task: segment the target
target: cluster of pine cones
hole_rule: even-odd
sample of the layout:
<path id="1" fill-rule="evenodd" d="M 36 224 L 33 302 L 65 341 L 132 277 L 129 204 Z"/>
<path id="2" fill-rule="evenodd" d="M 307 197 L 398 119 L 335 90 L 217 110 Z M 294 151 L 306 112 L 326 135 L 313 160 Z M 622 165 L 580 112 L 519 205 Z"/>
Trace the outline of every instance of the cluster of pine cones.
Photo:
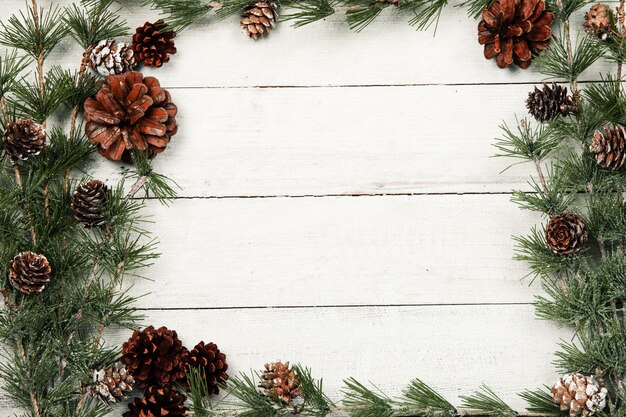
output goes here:
<path id="1" fill-rule="evenodd" d="M 226 356 L 215 344 L 200 342 L 191 351 L 184 347 L 176 332 L 165 327 L 157 328 L 150 326 L 142 330 L 136 330 L 122 348 L 122 363 L 119 367 L 97 373 L 98 378 L 94 383 L 91 393 L 106 401 L 118 401 L 132 390 L 133 385 L 145 389 L 143 397 L 132 400 L 124 417 L 172 417 L 185 415 L 187 410 L 184 403 L 186 399 L 183 393 L 177 390 L 176 386 L 187 386 L 187 368 L 192 367 L 200 369 L 206 380 L 206 384 L 211 394 L 218 394 L 220 385 L 225 384 L 228 379 Z"/>
<path id="2" fill-rule="evenodd" d="M 540 88 L 536 87 L 529 93 L 526 104 L 530 114 L 540 123 L 549 122 L 560 117 L 578 113 L 578 97 L 569 95 L 566 87 L 555 84 L 549 85 L 545 84 Z M 565 212 L 560 214 L 551 216 L 545 231 L 547 244 L 552 252 L 559 255 L 568 255 L 579 251 L 586 243 L 588 239 L 588 232 L 584 221 L 579 215 L 569 212 Z M 626 128 L 620 124 L 614 123 L 595 131 L 588 146 L 589 154 L 602 169 L 613 171 L 620 170 L 626 160 Z M 618 32 L 614 26 L 615 14 L 607 4 L 595 4 L 586 12 L 583 26 L 586 32 L 604 42 L 613 42 L 612 34 Z"/>

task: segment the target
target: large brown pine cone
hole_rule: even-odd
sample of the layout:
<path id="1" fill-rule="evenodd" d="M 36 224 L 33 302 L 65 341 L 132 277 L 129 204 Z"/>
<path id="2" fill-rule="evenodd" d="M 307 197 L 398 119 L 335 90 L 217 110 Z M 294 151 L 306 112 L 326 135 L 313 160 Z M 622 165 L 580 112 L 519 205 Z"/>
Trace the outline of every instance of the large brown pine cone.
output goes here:
<path id="1" fill-rule="evenodd" d="M 20 160 L 25 160 L 32 156 L 38 155 L 44 147 L 46 139 L 46 133 L 43 126 L 29 119 L 19 119 L 14 122 L 9 122 L 6 126 L 4 134 L 4 149 L 13 161 Z"/>
<path id="2" fill-rule="evenodd" d="M 11 260 L 9 268 L 9 281 L 12 286 L 23 293 L 30 295 L 42 292 L 50 281 L 51 267 L 46 257 L 29 251 L 20 253 Z"/>
<path id="3" fill-rule="evenodd" d="M 160 386 L 162 387 L 151 386 L 146 389 L 142 398 L 135 398 L 129 405 L 129 410 L 123 414 L 123 417 L 180 417 L 186 415 L 187 409 L 184 403 L 186 398 L 183 394 L 179 392 L 171 385 Z"/>
<path id="4" fill-rule="evenodd" d="M 71 206 L 75 219 L 86 227 L 100 226 L 105 222 L 103 210 L 106 206 L 108 194 L 108 188 L 101 180 L 93 179 L 79 185 L 75 191 L 72 198 Z"/>
<path id="5" fill-rule="evenodd" d="M 554 83 L 550 86 L 544 83 L 541 90 L 535 87 L 534 91 L 530 92 L 526 104 L 530 113 L 538 122 L 545 122 L 551 120 L 559 116 L 564 115 L 574 110 L 575 106 L 572 98 L 568 94 L 567 88 Z"/>
<path id="6" fill-rule="evenodd" d="M 156 385 L 157 386 L 184 380 L 186 371 L 183 356 L 187 350 L 179 339 L 176 332 L 163 327 L 155 329 L 152 325 L 141 331 L 137 329 L 122 348 L 122 362 L 134 378 L 138 386 L 143 387 Z"/>
<path id="7" fill-rule="evenodd" d="M 617 170 L 624 164 L 626 157 L 626 128 L 616 123 L 613 127 L 604 127 L 604 134 L 600 130 L 596 130 L 589 148 L 597 163 L 604 168 L 612 170 Z"/>
<path id="8" fill-rule="evenodd" d="M 124 42 L 118 42 L 113 39 L 107 39 L 99 42 L 92 50 L 90 56 L 90 65 L 92 69 L 103 75 L 121 74 L 125 72 L 130 71 L 134 68 L 135 62 L 134 53 L 130 46 Z"/>
<path id="9" fill-rule="evenodd" d="M 224 383 L 228 380 L 226 355 L 220 351 L 216 344 L 212 343 L 206 344 L 200 341 L 192 350 L 185 354 L 185 361 L 187 366 L 201 368 L 204 372 L 206 379 L 208 389 L 211 394 L 219 394 L 219 385 Z"/>
<path id="10" fill-rule="evenodd" d="M 258 386 L 262 389 L 261 393 L 271 400 L 285 404 L 290 404 L 296 398 L 303 394 L 303 390 L 300 386 L 300 382 L 295 372 L 290 366 L 289 362 L 284 363 L 279 362 L 265 364 L 265 369 L 261 375 L 261 381 Z"/>
<path id="11" fill-rule="evenodd" d="M 613 13 L 609 6 L 605 4 L 598 3 L 594 5 L 586 12 L 583 27 L 588 34 L 595 36 L 602 40 L 607 40 L 611 32 L 613 19 L 614 21 Z"/>
<path id="12" fill-rule="evenodd" d="M 582 218 L 575 214 L 570 212 L 566 212 L 559 215 L 555 215 L 551 217 L 546 227 L 546 238 L 548 245 L 553 253 L 560 255 L 566 255 L 574 253 L 581 249 L 586 243 L 588 239 L 588 234 L 585 223 Z"/>
<path id="13" fill-rule="evenodd" d="M 85 128 L 90 142 L 98 146 L 98 151 L 108 159 L 131 161 L 130 151 L 134 149 L 145 153 L 149 158 L 165 149 L 171 138 L 177 131 L 177 124 L 176 120 L 177 108 L 172 102 L 169 92 L 161 87 L 157 79 L 153 77 L 145 77 L 139 72 L 128 72 L 121 75 L 111 75 L 106 78 L 99 92 L 94 97 L 87 99 L 84 105 L 86 124 Z"/>
<path id="14" fill-rule="evenodd" d="M 546 48 L 549 44 L 552 32 L 551 26 L 555 18 L 553 13 L 545 11 L 546 7 L 545 0 L 495 0 L 489 7 L 484 9 L 482 13 L 482 20 L 478 26 L 478 35 L 479 43 L 484 45 L 484 54 L 487 59 L 491 59 L 495 57 L 498 67 L 505 68 L 514 63 L 524 70 L 530 66 L 533 52 L 537 53 Z"/>
<path id="15" fill-rule="evenodd" d="M 269 1 L 254 1 L 245 7 L 242 13 L 240 23 L 245 33 L 249 36 L 254 39 L 265 36 L 265 34 L 270 32 L 275 24 L 277 13 L 277 8 L 276 4 Z"/>
<path id="16" fill-rule="evenodd" d="M 114 367 L 106 369 L 102 369 L 94 372 L 94 380 L 90 392 L 92 396 L 96 396 L 101 399 L 104 403 L 115 403 L 122 400 L 132 391 L 134 384 L 134 378 L 127 372 L 127 368 L 118 364 Z"/>
<path id="17" fill-rule="evenodd" d="M 597 380 L 592 376 L 587 376 L 577 373 L 564 375 L 555 383 L 551 389 L 552 398 L 555 403 L 560 405 L 560 408 L 563 412 L 568 410 L 571 417 L 592 415 L 604 409 L 606 405 L 606 399 L 608 392 L 603 382 Z"/>
<path id="18" fill-rule="evenodd" d="M 177 52 L 174 42 L 175 32 L 167 29 L 166 25 L 162 19 L 154 23 L 147 22 L 136 29 L 136 33 L 132 37 L 132 48 L 135 53 L 135 59 L 147 66 L 160 67 L 165 63 L 169 62 L 169 55 Z"/>

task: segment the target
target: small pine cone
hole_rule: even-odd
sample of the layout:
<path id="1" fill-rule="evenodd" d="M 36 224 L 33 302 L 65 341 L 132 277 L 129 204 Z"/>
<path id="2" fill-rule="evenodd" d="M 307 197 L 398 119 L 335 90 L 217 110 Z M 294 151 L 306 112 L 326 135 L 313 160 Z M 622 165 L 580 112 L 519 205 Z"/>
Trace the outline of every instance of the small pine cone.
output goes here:
<path id="1" fill-rule="evenodd" d="M 553 119 L 559 116 L 575 111 L 575 105 L 573 99 L 567 93 L 567 88 L 554 84 L 551 86 L 544 84 L 541 90 L 535 87 L 533 91 L 529 93 L 526 105 L 531 115 L 539 122 L 545 122 Z"/>
<path id="2" fill-rule="evenodd" d="M 554 254 L 563 255 L 568 255 L 576 252 L 582 248 L 586 243 L 588 238 L 588 234 L 585 223 L 582 218 L 575 214 L 570 212 L 566 212 L 559 215 L 552 216 L 549 221 L 546 227 L 546 239 L 549 247 Z"/>
<path id="3" fill-rule="evenodd" d="M 121 361 L 133 376 L 138 386 L 143 387 L 156 385 L 157 386 L 184 380 L 185 376 L 185 365 L 183 356 L 187 353 L 176 332 L 163 327 L 156 329 L 150 326 L 141 331 L 137 329 L 127 342 L 123 343 Z"/>
<path id="4" fill-rule="evenodd" d="M 134 51 L 132 50 L 131 46 L 124 42 L 118 42 L 112 39 L 107 39 L 99 42 L 93 49 L 90 55 L 90 65 L 92 69 L 105 76 L 114 74 L 118 75 L 133 69 L 135 65 Z"/>
<path id="5" fill-rule="evenodd" d="M 201 368 L 204 372 L 209 393 L 215 395 L 219 393 L 219 385 L 224 383 L 228 380 L 226 355 L 220 351 L 216 344 L 212 343 L 206 344 L 200 341 L 192 350 L 185 354 L 185 362 L 187 366 Z"/>
<path id="6" fill-rule="evenodd" d="M 596 130 L 589 148 L 596 161 L 601 167 L 613 170 L 617 170 L 623 165 L 626 158 L 626 130 L 622 125 L 615 124 L 612 128 L 604 127 L 605 134 L 598 130 Z"/>
<path id="7" fill-rule="evenodd" d="M 127 371 L 126 367 L 118 364 L 116 366 L 105 370 L 103 369 L 94 372 L 94 381 L 90 392 L 92 396 L 97 396 L 105 403 L 114 403 L 119 402 L 125 398 L 132 391 L 134 384 L 134 379 Z"/>
<path id="8" fill-rule="evenodd" d="M 172 385 L 167 385 L 163 386 L 151 386 L 146 389 L 142 398 L 135 398 L 129 405 L 129 410 L 123 414 L 123 417 L 181 417 L 186 415 L 187 409 L 184 404 L 186 397 L 175 389 Z"/>
<path id="9" fill-rule="evenodd" d="M 165 63 L 169 62 L 169 55 L 177 52 L 173 39 L 175 36 L 175 32 L 170 30 L 166 30 L 166 25 L 162 19 L 154 23 L 147 22 L 142 26 L 137 28 L 135 33 L 132 38 L 132 48 L 135 54 L 135 59 L 147 66 L 160 67 Z"/>
<path id="10" fill-rule="evenodd" d="M 29 251 L 20 253 L 12 259 L 9 268 L 9 281 L 12 286 L 23 293 L 30 295 L 42 292 L 50 281 L 51 267 L 46 257 Z"/>
<path id="11" fill-rule="evenodd" d="M 93 179 L 79 185 L 73 195 L 71 206 L 75 219 L 88 228 L 103 225 L 105 220 L 103 210 L 107 203 L 108 189 L 106 185 L 101 180 Z"/>
<path id="12" fill-rule="evenodd" d="M 300 382 L 295 372 L 290 366 L 289 362 L 284 363 L 278 362 L 265 364 L 265 369 L 261 376 L 261 381 L 258 388 L 262 388 L 261 394 L 274 401 L 289 405 L 295 398 L 303 395 L 303 390 L 300 386 Z"/>
<path id="13" fill-rule="evenodd" d="M 595 36 L 602 40 L 607 40 L 611 32 L 611 28 L 613 19 L 613 13 L 609 6 L 605 4 L 598 3 L 594 5 L 586 12 L 583 27 L 588 34 Z"/>
<path id="14" fill-rule="evenodd" d="M 592 415 L 604 409 L 606 405 L 606 399 L 608 392 L 603 382 L 597 380 L 592 376 L 587 376 L 578 373 L 564 375 L 555 383 L 551 389 L 552 398 L 555 404 L 559 404 L 562 411 L 569 411 L 570 417 Z"/>
<path id="15" fill-rule="evenodd" d="M 240 23 L 245 33 L 250 37 L 254 39 L 258 39 L 258 37 L 264 37 L 266 33 L 270 32 L 276 21 L 277 11 L 277 7 L 275 3 L 263 1 L 254 1 L 245 7 L 242 13 Z"/>
<path id="16" fill-rule="evenodd" d="M 13 161 L 20 160 L 25 160 L 32 156 L 36 156 L 43 150 L 46 139 L 46 133 L 43 126 L 29 119 L 18 119 L 17 121 L 8 123 L 4 133 L 4 150 L 10 156 Z"/>

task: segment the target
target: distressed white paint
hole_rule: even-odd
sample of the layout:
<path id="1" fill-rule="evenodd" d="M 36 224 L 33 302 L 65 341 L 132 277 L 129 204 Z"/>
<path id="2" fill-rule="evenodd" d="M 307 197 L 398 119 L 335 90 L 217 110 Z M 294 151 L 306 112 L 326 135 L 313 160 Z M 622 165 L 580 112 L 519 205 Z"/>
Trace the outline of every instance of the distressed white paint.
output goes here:
<path id="1" fill-rule="evenodd" d="M 434 385 L 452 401 L 486 382 L 519 410 L 524 406 L 515 393 L 548 383 L 556 376 L 550 360 L 559 338 L 568 338 L 568 332 L 534 319 L 531 301 L 540 289 L 521 280 L 528 270 L 513 260 L 512 234 L 523 234 L 541 219 L 509 202 L 511 188 L 524 187 L 531 167 L 521 166 L 499 174 L 511 161 L 495 158 L 492 144 L 501 120 L 512 122 L 514 112 L 523 115 L 526 92 L 542 77 L 532 71 L 498 70 L 493 62 L 486 62 L 475 40 L 476 24 L 459 9 L 446 9 L 437 34 L 416 32 L 390 10 L 362 34 L 351 33 L 339 16 L 296 30 L 282 24 L 267 41 L 251 42 L 240 33 L 236 20 L 200 22 L 176 39 L 179 52 L 163 69 L 145 71 L 159 77 L 170 90 L 180 110 L 180 131 L 154 167 L 181 184 L 180 198 L 167 208 L 150 201 L 147 208 L 164 254 L 133 289 L 135 294 L 151 293 L 137 303 L 147 314 L 146 322 L 176 328 L 188 346 L 199 340 L 216 341 L 228 354 L 233 371 L 245 371 L 277 358 L 303 362 L 324 378 L 331 397 L 338 398 L 341 379 L 350 376 L 372 381 L 394 394 L 410 379 L 417 376 Z M 50 60 L 66 67 L 77 67 L 81 53 L 69 40 L 64 42 Z M 120 166 L 98 160 L 96 176 L 114 183 Z M 155 18 L 133 7 L 122 10 L 133 26 Z M 23 0 L 2 0 L 1 19 L 23 7 Z M 115 346 L 128 337 L 128 331 L 111 331 L 107 341 Z M 598 62 L 583 78 L 596 79 L 605 66 Z M 12 413 L 6 397 L 0 396 L 0 416 Z"/>

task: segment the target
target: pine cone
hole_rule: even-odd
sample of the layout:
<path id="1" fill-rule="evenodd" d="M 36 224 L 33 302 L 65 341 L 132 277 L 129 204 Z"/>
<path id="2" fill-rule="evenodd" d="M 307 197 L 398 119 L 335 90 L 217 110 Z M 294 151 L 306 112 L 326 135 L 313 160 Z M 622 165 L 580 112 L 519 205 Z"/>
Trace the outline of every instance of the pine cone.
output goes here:
<path id="1" fill-rule="evenodd" d="M 265 364 L 265 369 L 261 376 L 261 381 L 258 387 L 264 389 L 260 392 L 265 396 L 273 401 L 279 402 L 288 405 L 296 398 L 303 394 L 303 390 L 300 386 L 300 381 L 294 371 L 290 366 L 289 362 L 284 363 L 279 362 Z"/>
<path id="2" fill-rule="evenodd" d="M 194 348 L 185 355 L 185 361 L 187 366 L 198 367 L 203 370 L 206 378 L 209 393 L 214 394 L 219 394 L 219 389 L 218 385 L 223 384 L 228 380 L 228 375 L 226 372 L 228 368 L 226 361 L 226 355 L 220 351 L 216 344 L 212 343 L 206 344 L 200 341 Z"/>
<path id="3" fill-rule="evenodd" d="M 161 387 L 151 386 L 145 390 L 143 398 L 135 398 L 129 405 L 129 410 L 123 414 L 123 417 L 177 417 L 186 415 L 187 409 L 184 403 L 186 398 L 183 394 L 179 392 L 171 385 L 166 385 Z"/>
<path id="4" fill-rule="evenodd" d="M 245 7 L 242 13 L 240 23 L 245 33 L 249 36 L 254 39 L 265 36 L 265 34 L 270 32 L 275 24 L 277 13 L 276 11 L 277 7 L 275 3 L 263 1 L 254 1 Z"/>
<path id="5" fill-rule="evenodd" d="M 172 137 L 177 133 L 176 113 L 178 108 L 172 103 L 170 93 L 161 87 L 157 79 L 153 77 L 144 77 L 140 72 L 128 72 L 121 75 L 111 75 L 106 78 L 100 90 L 94 97 L 87 99 L 84 105 L 86 125 L 85 129 L 90 142 L 96 145 L 102 155 L 111 160 L 131 160 L 130 151 L 134 149 L 145 153 L 149 158 L 164 150 Z"/>
<path id="6" fill-rule="evenodd" d="M 32 156 L 36 156 L 43 150 L 46 139 L 46 133 L 43 126 L 29 119 L 19 119 L 14 122 L 9 122 L 6 126 L 4 134 L 4 149 L 13 161 L 20 160 L 25 160 Z"/>
<path id="7" fill-rule="evenodd" d="M 614 19 L 612 11 L 608 5 L 599 3 L 594 5 L 586 12 L 583 27 L 588 34 L 595 36 L 602 40 L 607 40 L 611 32 L 612 26 L 612 22 Z"/>
<path id="8" fill-rule="evenodd" d="M 529 93 L 526 105 L 531 115 L 539 122 L 545 122 L 553 119 L 559 116 L 567 114 L 575 111 L 575 105 L 573 99 L 567 93 L 567 88 L 553 83 L 551 87 L 544 83 L 540 91 L 536 86 L 533 91 Z"/>
<path id="9" fill-rule="evenodd" d="M 578 373 L 564 375 L 555 383 L 551 389 L 553 400 L 555 404 L 559 404 L 562 411 L 569 410 L 570 417 L 592 415 L 605 408 L 606 404 L 606 399 L 608 392 L 602 381 L 598 381 L 592 376 L 587 376 Z"/>
<path id="10" fill-rule="evenodd" d="M 97 396 L 105 403 L 114 403 L 119 402 L 125 398 L 132 391 L 134 383 L 134 379 L 127 371 L 126 367 L 117 364 L 116 366 L 106 370 L 102 369 L 94 372 L 94 382 L 90 391 L 92 396 Z"/>
<path id="11" fill-rule="evenodd" d="M 112 39 L 107 39 L 99 42 L 92 50 L 90 57 L 90 65 L 92 69 L 105 76 L 114 74 L 118 75 L 133 69 L 135 65 L 134 53 L 130 46 L 124 42 L 118 42 Z"/>
<path id="12" fill-rule="evenodd" d="M 482 13 L 483 20 L 478 25 L 478 40 L 481 45 L 485 45 L 484 54 L 487 59 L 491 59 L 495 57 L 498 67 L 505 68 L 514 63 L 522 69 L 528 68 L 531 63 L 533 52 L 538 53 L 549 45 L 552 32 L 551 26 L 555 18 L 553 13 L 545 11 L 546 7 L 545 0 L 495 0 L 489 7 L 484 9 Z"/>
<path id="13" fill-rule="evenodd" d="M 9 281 L 12 286 L 23 293 L 29 295 L 42 292 L 50 281 L 51 267 L 46 257 L 29 251 L 20 253 L 12 259 L 9 268 Z"/>
<path id="14" fill-rule="evenodd" d="M 140 62 L 147 66 L 160 67 L 165 63 L 169 62 L 169 54 L 176 54 L 177 51 L 173 39 L 175 36 L 175 32 L 170 30 L 166 30 L 166 25 L 162 19 L 154 23 L 147 22 L 142 26 L 137 28 L 135 33 L 132 38 L 132 48 L 135 53 L 135 58 Z"/>
<path id="15" fill-rule="evenodd" d="M 101 226 L 104 222 L 103 208 L 107 205 L 108 188 L 101 180 L 93 179 L 79 185 L 73 195 L 71 206 L 75 219 L 86 227 Z"/>
<path id="16" fill-rule="evenodd" d="M 546 238 L 548 245 L 553 253 L 560 255 L 568 255 L 576 252 L 584 246 L 588 238 L 588 234 L 585 223 L 582 218 L 575 214 L 570 212 L 566 212 L 559 215 L 552 216 L 549 221 L 546 227 Z"/>
<path id="17" fill-rule="evenodd" d="M 159 386 L 185 379 L 185 365 L 182 356 L 187 352 L 178 337 L 176 332 L 163 327 L 156 329 L 151 325 L 142 331 L 136 330 L 127 342 L 123 343 L 121 361 L 128 368 L 128 372 L 133 376 L 138 386 L 143 387 L 155 385 Z"/>
<path id="18" fill-rule="evenodd" d="M 616 123 L 612 128 L 604 127 L 604 135 L 600 130 L 596 130 L 589 148 L 596 161 L 601 167 L 613 170 L 617 170 L 623 165 L 626 158 L 626 128 Z"/>

